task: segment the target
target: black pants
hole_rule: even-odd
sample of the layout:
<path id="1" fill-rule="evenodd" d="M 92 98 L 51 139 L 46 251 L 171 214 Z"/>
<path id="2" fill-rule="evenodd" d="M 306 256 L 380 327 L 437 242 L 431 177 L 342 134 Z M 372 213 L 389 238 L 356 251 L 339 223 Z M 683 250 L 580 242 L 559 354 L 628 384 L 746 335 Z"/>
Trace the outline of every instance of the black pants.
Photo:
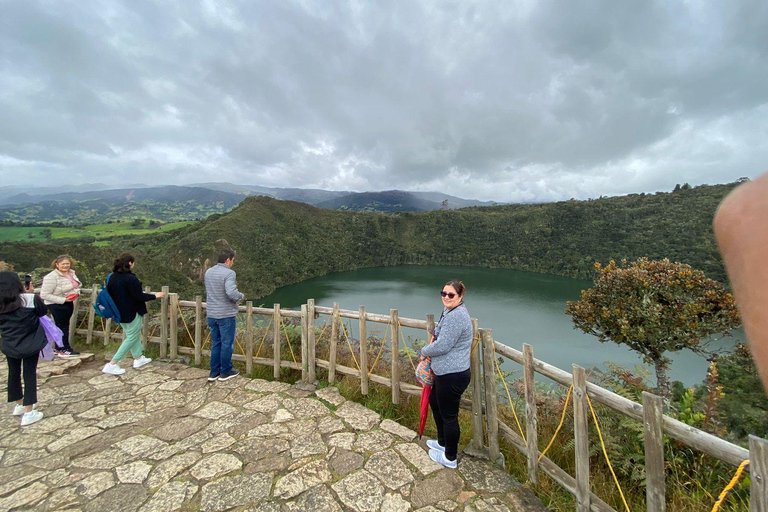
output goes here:
<path id="1" fill-rule="evenodd" d="M 8 367 L 8 402 L 14 402 L 23 398 L 23 405 L 34 405 L 37 401 L 37 388 L 36 371 L 39 358 L 39 354 L 19 359 L 6 356 Z M 24 386 L 22 391 L 22 364 L 23 366 L 23 374 Z"/>
<path id="2" fill-rule="evenodd" d="M 442 375 L 436 375 L 430 396 L 429 401 L 438 433 L 438 443 L 446 448 L 445 455 L 448 460 L 456 460 L 460 431 L 458 415 L 461 396 L 468 386 L 471 378 L 470 369 L 461 372 Z"/>
<path id="3" fill-rule="evenodd" d="M 53 317 L 56 326 L 61 330 L 63 334 L 62 336 L 63 348 L 70 351 L 72 348 L 69 342 L 69 325 L 73 312 L 73 302 L 66 302 L 63 304 L 49 304 L 48 309 Z"/>

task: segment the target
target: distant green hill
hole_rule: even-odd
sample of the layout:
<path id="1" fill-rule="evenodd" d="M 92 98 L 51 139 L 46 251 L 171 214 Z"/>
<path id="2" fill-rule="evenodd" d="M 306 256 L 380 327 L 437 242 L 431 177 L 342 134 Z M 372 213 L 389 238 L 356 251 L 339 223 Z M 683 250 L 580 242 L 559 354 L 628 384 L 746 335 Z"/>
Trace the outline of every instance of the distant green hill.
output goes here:
<path id="1" fill-rule="evenodd" d="M 464 199 L 436 192 L 414 192 L 395 190 L 375 192 L 351 193 L 314 204 L 321 208 L 360 212 L 376 212 L 389 213 L 425 211 L 473 206 L 489 205 L 492 203 Z"/>
<path id="2" fill-rule="evenodd" d="M 46 264 L 54 254 L 66 249 L 92 266 L 124 250 L 134 250 L 140 257 L 140 274 L 147 284 L 170 284 L 188 295 L 202 291 L 200 276 L 220 248 L 227 244 L 238 251 L 236 267 L 239 285 L 249 298 L 256 299 L 282 286 L 329 273 L 365 267 L 410 264 L 445 264 L 511 268 L 591 279 L 594 261 L 638 257 L 667 258 L 688 263 L 721 282 L 726 279 L 710 224 L 718 203 L 736 184 L 695 187 L 670 193 L 643 194 L 584 201 L 496 206 L 397 214 L 358 213 L 319 209 L 304 203 L 280 201 L 266 197 L 249 197 L 229 213 L 209 217 L 206 221 L 168 233 L 114 240 L 112 247 L 101 248 L 95 253 L 81 247 L 15 243 L 0 244 L 0 259 L 14 263 L 20 269 Z"/>
<path id="3" fill-rule="evenodd" d="M 321 208 L 360 212 L 382 212 L 387 213 L 425 211 L 440 209 L 440 203 L 419 198 L 408 192 L 396 190 L 392 191 L 353 193 L 319 203 L 315 205 Z"/>
<path id="4" fill-rule="evenodd" d="M 157 187 L 117 189 L 81 192 L 70 192 L 37 196 L 20 194 L 6 198 L 0 209 L 0 221 L 10 221 L 20 223 L 58 223 L 62 225 L 76 225 L 99 224 L 110 221 L 115 222 L 137 219 L 153 219 L 163 222 L 172 222 L 206 217 L 214 213 L 226 212 L 239 203 L 246 195 L 197 187 L 163 186 Z"/>

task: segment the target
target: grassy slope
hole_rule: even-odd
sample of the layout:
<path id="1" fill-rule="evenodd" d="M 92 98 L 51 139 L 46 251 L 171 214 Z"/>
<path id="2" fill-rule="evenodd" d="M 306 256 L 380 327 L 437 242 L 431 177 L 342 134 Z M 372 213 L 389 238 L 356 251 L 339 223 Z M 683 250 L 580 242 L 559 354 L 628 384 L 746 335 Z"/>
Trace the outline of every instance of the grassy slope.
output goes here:
<path id="1" fill-rule="evenodd" d="M 138 227 L 134 226 L 132 222 L 117 222 L 105 224 L 98 224 L 81 227 L 53 227 L 49 228 L 41 227 L 0 227 L 0 242 L 13 241 L 44 241 L 48 239 L 45 234 L 45 230 L 50 230 L 51 239 L 56 240 L 72 238 L 93 237 L 97 240 L 104 240 L 125 235 L 144 235 L 164 231 L 170 231 L 193 224 L 195 221 L 184 221 L 165 224 L 156 228 L 148 228 L 149 221 L 145 221 Z"/>

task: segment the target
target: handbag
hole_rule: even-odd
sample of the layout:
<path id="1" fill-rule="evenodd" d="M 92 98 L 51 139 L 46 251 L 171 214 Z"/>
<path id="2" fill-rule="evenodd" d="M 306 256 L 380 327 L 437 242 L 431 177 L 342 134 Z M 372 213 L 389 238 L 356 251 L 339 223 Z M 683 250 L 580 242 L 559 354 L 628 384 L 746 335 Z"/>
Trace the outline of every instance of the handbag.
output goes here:
<path id="1" fill-rule="evenodd" d="M 435 376 L 431 368 L 431 357 L 424 357 L 418 364 L 416 368 L 415 373 L 416 379 L 424 385 L 429 386 L 433 385 Z M 430 343 L 434 342 L 434 335 L 430 335 Z"/>
<path id="2" fill-rule="evenodd" d="M 55 356 L 54 347 L 63 347 L 62 339 L 63 335 L 62 331 L 57 327 L 52 319 L 47 316 L 43 316 L 38 318 L 46 335 L 47 342 L 45 346 L 41 349 L 40 354 L 41 358 L 48 361 L 53 360 Z"/>
<path id="3" fill-rule="evenodd" d="M 426 357 L 418 363 L 415 371 L 415 375 L 418 381 L 425 385 L 429 386 L 433 385 L 434 381 L 434 373 L 431 368 L 431 357 Z"/>

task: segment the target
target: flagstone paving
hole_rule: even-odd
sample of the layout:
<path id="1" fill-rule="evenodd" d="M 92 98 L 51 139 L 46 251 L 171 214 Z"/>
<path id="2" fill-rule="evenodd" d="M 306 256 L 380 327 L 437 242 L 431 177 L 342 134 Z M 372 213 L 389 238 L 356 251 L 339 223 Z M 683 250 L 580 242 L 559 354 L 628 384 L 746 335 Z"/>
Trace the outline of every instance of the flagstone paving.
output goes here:
<path id="1" fill-rule="evenodd" d="M 91 354 L 80 358 L 42 362 L 39 368 L 38 407 L 46 416 L 41 422 L 21 428 L 9 405 L 0 418 L 0 510 L 80 510 L 85 512 L 144 511 L 205 511 L 235 510 L 267 512 L 330 511 L 432 512 L 441 511 L 492 512 L 545 511 L 540 501 L 510 476 L 486 461 L 462 455 L 456 470 L 446 469 L 430 460 L 415 432 L 354 402 L 346 401 L 333 386 L 316 390 L 306 386 L 239 377 L 225 382 L 207 383 L 207 371 L 172 362 L 154 362 L 135 371 L 126 360 L 126 373 L 119 377 L 104 374 Z M 0 385 L 6 394 L 7 365 L 0 360 Z"/>

